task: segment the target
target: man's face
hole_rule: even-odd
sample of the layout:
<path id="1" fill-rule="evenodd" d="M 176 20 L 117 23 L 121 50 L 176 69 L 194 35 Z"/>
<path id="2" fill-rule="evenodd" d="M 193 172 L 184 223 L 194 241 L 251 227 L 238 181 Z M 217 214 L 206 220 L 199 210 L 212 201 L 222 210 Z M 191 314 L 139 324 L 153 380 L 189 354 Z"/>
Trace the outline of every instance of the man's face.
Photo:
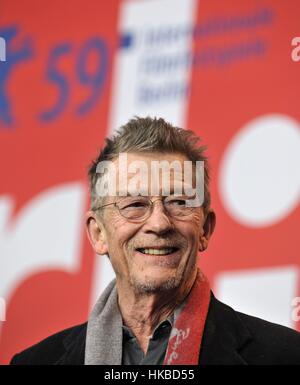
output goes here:
<path id="1" fill-rule="evenodd" d="M 133 222 L 123 217 L 116 206 L 109 206 L 104 209 L 101 220 L 103 236 L 102 241 L 102 250 L 108 253 L 113 267 L 119 282 L 129 285 L 137 292 L 153 292 L 173 289 L 185 284 L 197 269 L 197 259 L 198 251 L 206 248 L 201 241 L 205 235 L 203 227 L 205 220 L 202 207 L 195 207 L 186 217 L 172 217 L 165 211 L 161 200 L 162 196 L 149 197 L 155 201 L 152 213 L 148 218 L 140 222 Z M 180 161 L 183 166 L 183 161 L 188 159 L 180 154 L 128 153 L 128 167 L 132 161 L 141 160 L 147 163 L 150 171 L 151 160 L 171 162 L 175 160 Z M 109 197 L 107 203 L 120 200 L 120 197 Z M 169 185 L 174 186 L 174 173 Z M 116 169 L 118 165 L 116 160 Z"/>

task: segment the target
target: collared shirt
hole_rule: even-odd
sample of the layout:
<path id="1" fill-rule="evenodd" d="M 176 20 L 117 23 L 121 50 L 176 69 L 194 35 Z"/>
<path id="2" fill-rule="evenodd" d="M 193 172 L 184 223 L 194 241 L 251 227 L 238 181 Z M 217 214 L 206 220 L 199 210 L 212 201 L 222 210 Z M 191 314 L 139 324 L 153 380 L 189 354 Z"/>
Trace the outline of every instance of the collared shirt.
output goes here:
<path id="1" fill-rule="evenodd" d="M 149 341 L 148 349 L 145 355 L 139 344 L 137 339 L 131 330 L 127 326 L 123 325 L 123 344 L 122 365 L 162 365 L 164 361 L 169 339 L 173 324 L 174 320 L 174 316 L 173 314 L 165 320 L 160 323 L 155 329 Z"/>

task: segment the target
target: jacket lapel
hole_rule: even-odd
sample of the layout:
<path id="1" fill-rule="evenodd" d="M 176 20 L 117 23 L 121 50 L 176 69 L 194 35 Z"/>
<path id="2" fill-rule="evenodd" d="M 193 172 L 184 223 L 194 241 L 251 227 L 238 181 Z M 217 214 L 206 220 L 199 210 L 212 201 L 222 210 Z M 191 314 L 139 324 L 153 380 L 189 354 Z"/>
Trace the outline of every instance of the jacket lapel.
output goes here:
<path id="1" fill-rule="evenodd" d="M 59 360 L 54 365 L 84 365 L 85 349 L 87 322 L 86 324 L 81 325 L 76 329 L 71 332 L 64 340 L 63 343 L 65 348 L 65 352 Z"/>
<path id="2" fill-rule="evenodd" d="M 247 365 L 247 362 L 243 358 L 240 353 L 244 345 L 250 341 L 252 337 L 248 329 L 244 325 L 234 310 L 228 306 L 220 302 L 214 297 L 213 293 L 211 293 L 211 300 L 206 322 L 201 348 L 199 363 L 201 365 L 219 364 L 228 365 Z"/>

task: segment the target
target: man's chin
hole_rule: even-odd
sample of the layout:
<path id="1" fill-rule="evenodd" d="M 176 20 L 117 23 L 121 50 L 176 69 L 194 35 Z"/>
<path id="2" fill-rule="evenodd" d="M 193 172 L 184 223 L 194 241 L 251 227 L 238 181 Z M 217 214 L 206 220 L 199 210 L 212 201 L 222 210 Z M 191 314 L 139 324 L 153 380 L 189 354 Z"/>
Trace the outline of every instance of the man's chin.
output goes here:
<path id="1" fill-rule="evenodd" d="M 172 277 L 157 279 L 159 278 L 155 278 L 147 277 L 144 279 L 133 278 L 132 280 L 132 284 L 136 292 L 140 294 L 151 294 L 168 291 L 173 290 L 179 287 L 181 280 L 179 277 L 173 276 Z"/>

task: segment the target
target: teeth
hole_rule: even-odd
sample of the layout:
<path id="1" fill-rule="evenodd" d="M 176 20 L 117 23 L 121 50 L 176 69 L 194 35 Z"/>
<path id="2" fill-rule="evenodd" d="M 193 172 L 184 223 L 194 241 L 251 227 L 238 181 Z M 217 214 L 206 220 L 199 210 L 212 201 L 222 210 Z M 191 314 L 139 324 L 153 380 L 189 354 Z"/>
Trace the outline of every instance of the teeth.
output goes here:
<path id="1" fill-rule="evenodd" d="M 173 250 L 173 248 L 160 249 L 156 249 L 150 248 L 152 249 L 141 249 L 141 252 L 145 254 L 158 255 L 163 255 L 170 254 Z"/>

